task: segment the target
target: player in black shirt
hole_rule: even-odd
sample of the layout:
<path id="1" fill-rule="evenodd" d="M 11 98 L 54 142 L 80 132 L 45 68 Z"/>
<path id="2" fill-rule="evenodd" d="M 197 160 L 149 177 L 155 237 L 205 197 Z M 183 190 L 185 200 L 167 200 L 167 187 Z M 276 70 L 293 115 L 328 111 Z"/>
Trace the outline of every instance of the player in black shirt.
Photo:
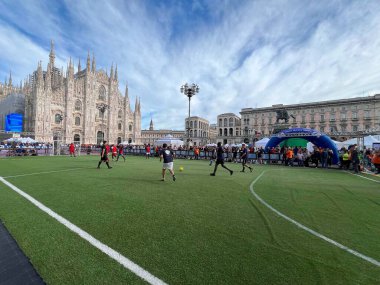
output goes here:
<path id="1" fill-rule="evenodd" d="M 168 169 L 172 176 L 174 182 L 175 180 L 176 182 L 176 177 L 173 170 L 173 158 L 174 154 L 171 150 L 167 148 L 167 144 L 163 143 L 163 148 L 160 152 L 160 161 L 161 163 L 162 159 L 164 160 L 163 164 L 162 173 L 162 181 L 166 181 L 165 180 L 166 169 Z"/>
<path id="2" fill-rule="evenodd" d="M 224 165 L 224 151 L 222 147 L 220 142 L 218 142 L 217 146 L 217 157 L 215 165 L 214 172 L 209 174 L 214 177 L 217 170 L 219 164 L 221 164 L 221 166 L 229 171 L 231 176 L 233 173 L 233 171 L 228 168 Z"/>
<path id="3" fill-rule="evenodd" d="M 98 164 L 98 166 L 97 168 L 99 169 L 102 162 L 105 162 L 108 168 L 109 169 L 113 168 L 109 165 L 108 153 L 109 149 L 107 141 L 103 141 L 103 144 L 101 148 L 101 158 Z"/>
<path id="4" fill-rule="evenodd" d="M 245 172 L 245 167 L 249 168 L 251 173 L 253 171 L 252 167 L 251 167 L 247 165 L 248 155 L 248 151 L 245 144 L 242 144 L 241 156 L 241 160 L 243 169 L 242 168 L 241 172 Z"/>

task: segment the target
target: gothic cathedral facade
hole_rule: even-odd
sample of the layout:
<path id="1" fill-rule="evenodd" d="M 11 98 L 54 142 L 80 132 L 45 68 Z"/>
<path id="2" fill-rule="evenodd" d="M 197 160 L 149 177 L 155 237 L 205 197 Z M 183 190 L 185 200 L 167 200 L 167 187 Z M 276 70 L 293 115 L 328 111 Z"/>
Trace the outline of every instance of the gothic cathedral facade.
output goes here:
<path id="1" fill-rule="evenodd" d="M 54 46 L 52 42 L 47 70 L 43 71 L 40 62 L 37 69 L 30 77 L 28 84 L 24 85 L 23 92 L 25 96 L 25 122 L 24 130 L 34 134 L 35 140 L 42 142 L 62 141 L 64 143 L 98 144 L 103 140 L 107 140 L 111 144 L 125 142 L 141 144 L 141 117 L 140 100 L 136 98 L 135 109 L 131 109 L 127 86 L 123 97 L 119 89 L 117 68 L 111 67 L 110 76 L 102 70 L 96 70 L 96 64 L 94 55 L 91 62 L 89 53 L 87 59 L 86 68 L 82 70 L 79 60 L 77 73 L 74 72 L 74 65 L 70 58 L 65 77 L 62 69 L 56 68 L 54 64 L 55 58 Z"/>

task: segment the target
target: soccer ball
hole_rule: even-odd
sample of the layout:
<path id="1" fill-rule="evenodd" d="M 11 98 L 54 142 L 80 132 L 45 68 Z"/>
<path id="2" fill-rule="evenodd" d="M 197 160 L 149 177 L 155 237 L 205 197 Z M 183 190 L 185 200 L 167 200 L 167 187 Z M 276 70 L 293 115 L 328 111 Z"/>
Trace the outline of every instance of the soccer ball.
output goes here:
<path id="1" fill-rule="evenodd" d="M 181 172 L 185 169 L 181 166 L 179 168 L 180 173 Z"/>

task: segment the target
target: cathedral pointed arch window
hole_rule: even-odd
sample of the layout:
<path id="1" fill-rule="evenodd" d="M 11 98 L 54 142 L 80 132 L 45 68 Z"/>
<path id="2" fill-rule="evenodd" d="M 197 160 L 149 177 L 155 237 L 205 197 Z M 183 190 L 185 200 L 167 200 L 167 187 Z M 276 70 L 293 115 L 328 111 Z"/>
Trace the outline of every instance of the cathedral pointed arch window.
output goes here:
<path id="1" fill-rule="evenodd" d="M 80 117 L 75 117 L 75 125 L 78 126 L 80 125 Z"/>
<path id="2" fill-rule="evenodd" d="M 119 110 L 118 113 L 118 117 L 119 119 L 122 118 L 122 110 Z"/>
<path id="3" fill-rule="evenodd" d="M 99 88 L 99 95 L 98 99 L 104 101 L 106 100 L 106 90 L 104 86 L 102 84 Z"/>
<path id="4" fill-rule="evenodd" d="M 75 105 L 75 111 L 81 111 L 82 109 L 82 104 L 80 100 L 76 100 Z"/>

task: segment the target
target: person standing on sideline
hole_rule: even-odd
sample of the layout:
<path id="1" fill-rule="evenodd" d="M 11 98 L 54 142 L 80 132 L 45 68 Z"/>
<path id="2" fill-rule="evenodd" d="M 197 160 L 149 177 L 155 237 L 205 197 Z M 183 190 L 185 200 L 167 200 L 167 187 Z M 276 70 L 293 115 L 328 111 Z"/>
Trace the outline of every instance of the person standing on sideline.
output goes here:
<path id="1" fill-rule="evenodd" d="M 359 155 L 357 150 L 357 146 L 356 144 L 351 147 L 351 159 L 353 167 L 354 173 L 358 173 L 359 172 L 358 170 L 360 161 L 359 160 Z"/>
<path id="2" fill-rule="evenodd" d="M 242 164 L 243 169 L 239 172 L 245 172 L 245 167 L 249 168 L 251 173 L 253 170 L 253 168 L 247 165 L 248 155 L 248 151 L 245 144 L 244 143 L 242 144 L 241 157 L 240 156 Z"/>
<path id="3" fill-rule="evenodd" d="M 211 175 L 209 176 L 215 176 L 215 174 L 217 170 L 219 164 L 221 164 L 221 166 L 230 172 L 230 175 L 234 174 L 233 173 L 233 171 L 228 168 L 224 165 L 224 151 L 221 145 L 221 142 L 218 142 L 217 146 L 217 159 L 215 165 L 214 172 L 209 174 Z"/>
<path id="4" fill-rule="evenodd" d="M 112 168 L 109 164 L 108 154 L 109 150 L 109 146 L 107 142 L 108 141 L 103 141 L 103 144 L 101 148 L 101 158 L 98 164 L 98 166 L 97 168 L 99 169 L 102 162 L 105 162 L 109 170 L 110 169 Z"/>
<path id="5" fill-rule="evenodd" d="M 170 150 L 167 148 L 167 144 L 165 142 L 163 145 L 163 148 L 160 153 L 160 163 L 163 159 L 162 177 L 161 181 L 165 181 L 166 168 L 167 169 L 168 169 L 172 176 L 174 182 L 175 180 L 176 182 L 176 177 L 173 170 L 173 161 L 174 153 Z"/>
<path id="6" fill-rule="evenodd" d="M 151 150 L 150 144 L 148 144 L 148 146 L 147 144 L 145 148 L 146 154 L 146 159 L 149 159 L 150 158 L 150 154 Z"/>
<path id="7" fill-rule="evenodd" d="M 74 143 L 71 143 L 69 147 L 69 152 L 71 157 L 72 156 L 76 157 L 75 152 L 75 147 Z"/>
<path id="8" fill-rule="evenodd" d="M 121 144 L 119 144 L 118 149 L 118 154 L 116 162 L 117 161 L 118 161 L 120 156 L 122 156 L 124 160 L 125 163 L 124 148 L 125 147 Z"/>

